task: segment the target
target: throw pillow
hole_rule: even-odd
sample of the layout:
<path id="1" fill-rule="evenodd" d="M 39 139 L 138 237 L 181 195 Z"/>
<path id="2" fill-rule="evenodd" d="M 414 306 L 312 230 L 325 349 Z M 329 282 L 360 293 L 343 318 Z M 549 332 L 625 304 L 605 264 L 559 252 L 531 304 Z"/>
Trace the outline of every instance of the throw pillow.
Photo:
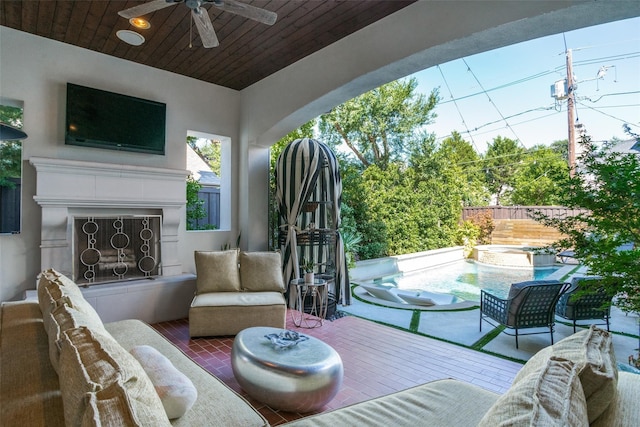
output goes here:
<path id="1" fill-rule="evenodd" d="M 143 425 L 166 426 L 170 424 L 159 398 L 150 380 L 136 359 L 123 348 L 107 333 L 100 333 L 85 327 L 66 330 L 61 337 L 60 366 L 59 380 L 66 425 L 81 425 L 87 411 L 94 411 L 88 407 L 87 395 L 107 388 L 115 383 L 120 382 L 133 409 L 134 417 Z"/>
<path id="2" fill-rule="evenodd" d="M 281 257 L 279 252 L 242 252 L 240 255 L 240 275 L 242 288 L 246 291 L 268 291 L 285 292 L 285 287 L 282 270 Z"/>
<path id="3" fill-rule="evenodd" d="M 577 370 L 573 363 L 568 360 L 551 357 L 540 371 L 532 373 L 513 384 L 511 388 L 496 401 L 479 423 L 478 427 L 515 426 L 588 426 L 587 406 Z"/>
<path id="4" fill-rule="evenodd" d="M 174 419 L 183 416 L 193 405 L 197 398 L 197 390 L 189 378 L 177 369 L 166 357 L 153 347 L 146 345 L 142 345 L 131 348 L 130 352 L 139 362 L 149 377 L 161 401 L 167 415 L 169 419 Z"/>
<path id="5" fill-rule="evenodd" d="M 616 358 L 614 353 L 612 335 L 608 332 L 592 325 L 589 329 L 578 332 L 558 342 L 552 346 L 542 350 L 532 357 L 518 373 L 514 380 L 514 384 L 530 373 L 539 369 L 545 363 L 545 359 L 552 356 L 564 358 L 572 361 L 577 367 L 587 403 L 589 422 L 595 421 L 607 408 L 617 392 L 617 381 L 618 375 Z"/>
<path id="6" fill-rule="evenodd" d="M 211 252 L 195 251 L 196 280 L 197 294 L 211 292 L 236 292 L 241 290 L 240 281 L 240 277 L 238 269 L 238 250 L 227 250 L 229 251 Z"/>

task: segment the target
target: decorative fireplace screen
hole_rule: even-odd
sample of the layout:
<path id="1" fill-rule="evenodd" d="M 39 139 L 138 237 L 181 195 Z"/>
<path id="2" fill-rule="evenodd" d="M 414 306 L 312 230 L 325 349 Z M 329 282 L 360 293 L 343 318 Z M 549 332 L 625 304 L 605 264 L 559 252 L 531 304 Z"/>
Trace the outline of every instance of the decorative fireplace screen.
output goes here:
<path id="1" fill-rule="evenodd" d="M 73 218 L 73 234 L 74 238 L 73 255 L 73 278 L 79 284 L 91 284 L 157 276 L 161 274 L 161 252 L 160 248 L 161 224 L 161 217 L 157 215 L 140 216 L 136 215 L 101 217 L 93 216 Z"/>

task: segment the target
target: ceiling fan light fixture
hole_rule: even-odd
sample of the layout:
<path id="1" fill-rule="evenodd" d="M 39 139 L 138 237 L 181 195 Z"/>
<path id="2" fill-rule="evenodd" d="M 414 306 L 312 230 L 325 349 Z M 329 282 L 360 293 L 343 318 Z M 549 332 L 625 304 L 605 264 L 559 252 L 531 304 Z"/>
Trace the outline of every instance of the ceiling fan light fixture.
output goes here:
<path id="1" fill-rule="evenodd" d="M 133 31 L 129 30 L 120 30 L 116 32 L 117 37 L 124 42 L 134 46 L 140 46 L 145 42 L 145 38 L 141 35 Z"/>
<path id="2" fill-rule="evenodd" d="M 129 23 L 133 26 L 140 29 L 149 29 L 151 26 L 150 22 L 143 18 L 138 17 L 134 17 L 134 18 L 129 19 Z"/>

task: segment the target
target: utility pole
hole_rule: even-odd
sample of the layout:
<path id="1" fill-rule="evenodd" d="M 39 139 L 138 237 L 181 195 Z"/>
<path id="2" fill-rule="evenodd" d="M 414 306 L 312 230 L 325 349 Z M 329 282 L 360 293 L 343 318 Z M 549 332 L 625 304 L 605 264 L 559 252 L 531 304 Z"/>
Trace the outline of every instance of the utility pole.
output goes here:
<path id="1" fill-rule="evenodd" d="M 567 82 L 567 101 L 568 123 L 568 163 L 570 175 L 573 178 L 575 170 L 576 152 L 575 129 L 575 96 L 573 75 L 572 66 L 572 49 L 567 49 L 566 54 Z"/>

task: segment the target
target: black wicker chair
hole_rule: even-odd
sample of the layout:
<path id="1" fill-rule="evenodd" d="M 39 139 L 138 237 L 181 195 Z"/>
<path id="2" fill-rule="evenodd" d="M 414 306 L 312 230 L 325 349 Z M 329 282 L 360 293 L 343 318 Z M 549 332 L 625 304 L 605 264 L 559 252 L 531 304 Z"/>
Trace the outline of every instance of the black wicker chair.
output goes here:
<path id="1" fill-rule="evenodd" d="M 556 306 L 555 314 L 560 317 L 569 320 L 573 321 L 573 328 L 575 334 L 577 321 L 588 320 L 601 320 L 604 322 L 598 323 L 588 323 L 591 324 L 606 325 L 609 332 L 610 313 L 612 296 L 602 288 L 596 288 L 593 283 L 589 286 L 593 288 L 593 292 L 577 294 L 580 288 L 580 284 L 586 281 L 597 281 L 598 277 L 582 277 L 572 279 L 571 284 L 571 288 L 561 296 Z"/>
<path id="2" fill-rule="evenodd" d="M 496 296 L 484 290 L 481 291 L 480 312 L 480 332 L 482 328 L 483 319 L 494 326 L 502 325 L 506 327 L 504 333 L 515 336 L 516 348 L 518 348 L 518 335 L 524 335 L 546 333 L 546 331 L 538 332 L 520 333 L 521 329 L 548 327 L 552 345 L 555 321 L 555 307 L 561 295 L 570 287 L 570 283 L 546 280 L 514 283 L 511 287 L 508 298 L 504 299 Z M 507 332 L 508 329 L 514 329 L 514 333 Z"/>

